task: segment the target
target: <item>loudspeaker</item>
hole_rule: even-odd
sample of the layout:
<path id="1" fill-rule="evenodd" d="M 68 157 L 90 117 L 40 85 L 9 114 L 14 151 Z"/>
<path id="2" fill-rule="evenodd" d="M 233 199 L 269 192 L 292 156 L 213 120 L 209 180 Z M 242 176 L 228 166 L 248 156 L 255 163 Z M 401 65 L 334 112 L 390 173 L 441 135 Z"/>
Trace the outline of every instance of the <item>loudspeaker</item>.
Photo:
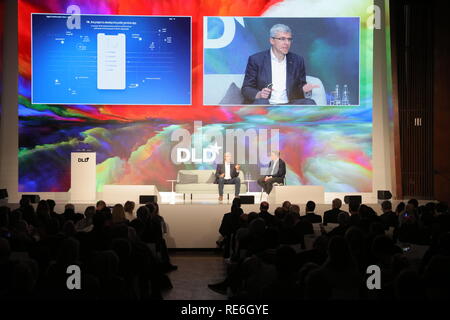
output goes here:
<path id="1" fill-rule="evenodd" d="M 377 192 L 377 196 L 378 200 L 388 200 L 392 198 L 392 195 L 390 191 L 386 190 L 378 190 Z"/>
<path id="2" fill-rule="evenodd" d="M 361 204 L 362 202 L 362 196 L 360 195 L 347 195 L 345 196 L 344 197 L 344 202 L 345 204 L 349 204 L 351 202 L 355 202 Z"/>
<path id="3" fill-rule="evenodd" d="M 241 204 L 253 204 L 255 203 L 255 199 L 254 195 L 242 195 L 241 197 L 240 195 Z"/>
<path id="4" fill-rule="evenodd" d="M 156 203 L 157 203 L 157 196 L 155 195 L 140 195 L 139 198 L 139 204 Z"/>
<path id="5" fill-rule="evenodd" d="M 32 203 L 38 203 L 40 201 L 40 197 L 39 195 L 29 194 L 27 195 L 25 194 L 21 196 L 23 197 L 21 198 L 26 199 L 30 199 L 28 200 Z"/>
<path id="6" fill-rule="evenodd" d="M 7 189 L 0 189 L 0 199 L 4 199 L 8 198 L 8 194 Z"/>

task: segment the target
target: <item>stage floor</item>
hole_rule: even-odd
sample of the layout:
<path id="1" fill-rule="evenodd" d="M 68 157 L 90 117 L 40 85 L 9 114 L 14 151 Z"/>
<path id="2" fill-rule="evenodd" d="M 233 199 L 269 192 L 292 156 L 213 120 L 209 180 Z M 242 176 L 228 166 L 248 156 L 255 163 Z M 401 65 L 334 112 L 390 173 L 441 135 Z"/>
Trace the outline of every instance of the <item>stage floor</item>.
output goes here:
<path id="1" fill-rule="evenodd" d="M 224 201 L 219 203 L 218 198 L 218 194 L 193 194 L 192 201 L 189 193 L 187 194 L 183 200 L 183 194 L 172 192 L 159 192 L 158 197 L 159 195 L 158 204 L 180 204 L 184 205 L 189 204 L 231 204 L 234 196 L 232 194 L 228 200 L 226 193 L 224 196 Z M 93 203 L 98 200 L 105 200 L 108 206 L 114 206 L 115 202 L 107 201 L 107 197 L 101 192 L 97 192 L 95 201 L 82 201 L 76 202 L 71 199 L 69 192 L 29 192 L 25 193 L 20 193 L 10 196 L 9 203 L 18 203 L 21 196 L 25 194 L 36 194 L 40 196 L 40 199 L 53 199 L 58 204 L 65 204 L 69 202 L 76 204 L 83 204 L 88 202 Z M 362 195 L 362 203 L 377 203 L 376 192 L 368 193 L 346 193 L 324 192 L 324 201 L 315 201 L 318 203 L 330 204 L 334 198 L 339 198 L 343 200 L 345 195 Z M 261 199 L 261 192 L 248 192 L 242 195 L 255 195 L 255 203 L 260 203 Z M 269 201 L 268 196 L 264 193 L 261 201 Z M 121 197 L 126 199 L 131 200 L 136 197 L 130 194 L 130 197 L 125 196 Z M 5 203 L 5 200 L 0 200 L 0 202 Z M 303 204 L 303 202 L 297 202 L 297 204 Z"/>

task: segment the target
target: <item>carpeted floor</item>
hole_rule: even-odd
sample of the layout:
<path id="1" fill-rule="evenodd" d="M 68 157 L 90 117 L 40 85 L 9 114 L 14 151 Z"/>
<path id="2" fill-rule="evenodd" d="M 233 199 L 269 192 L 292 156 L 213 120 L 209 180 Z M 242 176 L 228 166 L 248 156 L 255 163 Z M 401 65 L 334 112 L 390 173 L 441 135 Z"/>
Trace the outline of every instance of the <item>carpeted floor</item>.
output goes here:
<path id="1" fill-rule="evenodd" d="M 225 266 L 223 258 L 220 254 L 216 254 L 212 252 L 194 252 L 183 252 L 171 253 L 171 263 L 178 266 L 178 270 L 170 272 L 168 275 L 172 282 L 173 288 L 163 294 L 164 300 L 225 300 L 226 296 L 222 295 L 210 290 L 207 285 L 211 283 L 216 283 L 222 281 L 225 275 Z"/>

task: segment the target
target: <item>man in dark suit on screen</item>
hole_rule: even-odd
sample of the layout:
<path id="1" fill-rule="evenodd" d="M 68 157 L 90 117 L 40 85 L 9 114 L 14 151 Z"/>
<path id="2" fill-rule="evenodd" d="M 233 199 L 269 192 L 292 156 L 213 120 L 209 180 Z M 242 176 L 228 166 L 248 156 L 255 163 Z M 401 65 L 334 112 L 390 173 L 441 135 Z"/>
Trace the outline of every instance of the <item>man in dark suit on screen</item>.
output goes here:
<path id="1" fill-rule="evenodd" d="M 280 153 L 277 151 L 271 151 L 271 160 L 269 163 L 269 167 L 265 175 L 257 180 L 257 182 L 264 190 L 269 195 L 271 191 L 274 183 L 284 183 L 284 179 L 286 174 L 286 165 L 284 161 L 279 157 Z"/>
<path id="2" fill-rule="evenodd" d="M 305 97 L 310 95 L 313 88 L 320 86 L 306 83 L 306 75 L 304 59 L 299 55 L 289 52 L 293 39 L 291 30 L 288 26 L 281 24 L 276 24 L 270 30 L 270 39 L 271 49 L 257 53 L 249 57 L 241 92 L 247 104 L 270 105 L 286 104 L 297 105 L 315 105 L 315 100 Z"/>
<path id="3" fill-rule="evenodd" d="M 224 156 L 224 164 L 217 164 L 215 176 L 215 183 L 218 184 L 219 194 L 219 201 L 223 201 L 223 192 L 225 184 L 235 184 L 235 197 L 239 198 L 240 189 L 241 181 L 239 177 L 240 168 L 240 164 L 232 164 L 231 161 L 232 158 L 231 153 L 227 152 Z"/>

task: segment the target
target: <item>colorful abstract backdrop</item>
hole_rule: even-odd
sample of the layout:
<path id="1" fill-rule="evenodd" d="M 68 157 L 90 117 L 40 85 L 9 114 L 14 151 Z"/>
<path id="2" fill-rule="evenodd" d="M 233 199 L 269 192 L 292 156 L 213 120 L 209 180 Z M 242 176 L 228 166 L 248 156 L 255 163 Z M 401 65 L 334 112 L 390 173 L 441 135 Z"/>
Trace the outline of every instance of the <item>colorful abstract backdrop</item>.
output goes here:
<path id="1" fill-rule="evenodd" d="M 170 183 L 166 180 L 175 178 L 178 170 L 188 168 L 213 168 L 215 164 L 174 163 L 171 159 L 172 148 L 177 142 L 170 139 L 175 130 L 184 129 L 193 132 L 194 121 L 201 121 L 203 130 L 249 129 L 279 129 L 279 141 L 283 159 L 287 162 L 287 184 L 323 185 L 326 192 L 372 192 L 372 144 L 373 30 L 366 25 L 370 14 L 367 9 L 373 2 L 366 0 L 319 1 L 315 0 L 282 1 L 278 0 L 185 0 L 91 0 L 65 1 L 43 0 L 19 0 L 19 154 L 19 192 L 67 192 L 70 188 L 70 153 L 81 148 L 87 148 L 97 152 L 97 188 L 100 192 L 105 184 L 155 184 L 160 191 L 170 191 Z M 192 16 L 192 106 L 78 105 L 55 105 L 31 104 L 31 13 L 66 13 L 67 7 L 73 4 L 79 5 L 82 14 L 95 14 Z M 340 17 L 360 17 L 360 105 L 356 107 L 304 106 L 299 107 L 203 106 L 203 16 L 211 16 Z M 243 164 L 244 169 L 255 179 L 259 172 L 257 167 Z M 332 59 L 334 52 L 322 53 Z M 343 63 L 336 58 L 336 64 Z"/>

